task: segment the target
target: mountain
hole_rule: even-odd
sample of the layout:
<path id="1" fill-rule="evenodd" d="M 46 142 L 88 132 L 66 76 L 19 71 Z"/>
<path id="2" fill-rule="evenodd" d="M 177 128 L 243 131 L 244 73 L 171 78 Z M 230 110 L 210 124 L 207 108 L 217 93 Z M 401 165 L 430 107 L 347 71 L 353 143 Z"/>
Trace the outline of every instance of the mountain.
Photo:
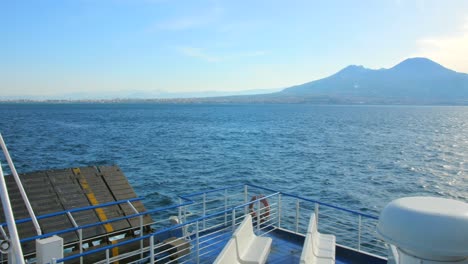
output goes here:
<path id="1" fill-rule="evenodd" d="M 465 104 L 468 103 L 468 74 L 456 72 L 446 68 L 439 64 L 426 58 L 410 58 L 389 69 L 384 69 L 374 70 L 359 66 L 352 65 L 345 68 L 333 75 L 322 79 L 287 88 L 276 94 L 276 96 L 290 97 L 302 97 L 306 98 L 325 97 L 335 100 L 347 102 L 380 103 L 459 103 Z"/>

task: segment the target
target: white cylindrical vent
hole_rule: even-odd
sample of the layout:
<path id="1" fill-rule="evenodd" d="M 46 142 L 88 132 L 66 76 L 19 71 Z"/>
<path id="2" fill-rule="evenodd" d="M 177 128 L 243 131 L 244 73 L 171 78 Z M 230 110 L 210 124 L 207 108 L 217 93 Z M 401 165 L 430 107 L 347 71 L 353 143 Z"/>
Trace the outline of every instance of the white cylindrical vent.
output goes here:
<path id="1" fill-rule="evenodd" d="M 408 197 L 395 200 L 388 204 L 383 210 L 380 216 L 377 231 L 387 242 L 396 246 L 402 254 L 408 257 L 429 261 L 432 263 L 443 262 L 460 262 L 468 259 L 468 204 L 460 201 L 441 198 L 429 197 Z"/>

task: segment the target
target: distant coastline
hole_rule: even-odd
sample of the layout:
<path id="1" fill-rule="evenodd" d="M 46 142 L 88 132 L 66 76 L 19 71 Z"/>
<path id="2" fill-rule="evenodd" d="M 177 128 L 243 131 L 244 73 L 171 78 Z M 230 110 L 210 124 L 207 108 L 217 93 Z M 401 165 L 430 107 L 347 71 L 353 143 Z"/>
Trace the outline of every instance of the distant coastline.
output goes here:
<path id="1" fill-rule="evenodd" d="M 298 103 L 344 105 L 468 105 L 468 74 L 456 72 L 426 58 L 409 58 L 388 69 L 371 70 L 362 66 L 351 65 L 328 77 L 302 84 L 282 89 L 258 90 L 250 90 L 227 94 L 223 92 L 185 93 L 171 93 L 161 94 L 143 93 L 130 95 L 114 94 L 84 94 L 74 97 L 69 95 L 55 96 L 55 98 L 19 96 L 14 97 L 0 96 L 0 102 L 7 103 L 41 103 L 58 104 L 81 103 L 85 104 L 94 103 L 112 104 L 117 103 L 196 104 L 210 103 L 215 104 L 291 104 Z"/>
<path id="2" fill-rule="evenodd" d="M 328 105 L 435 105 L 458 106 L 468 106 L 468 100 L 452 101 L 421 101 L 384 98 L 379 99 L 373 98 L 346 98 L 318 97 L 292 97 L 256 96 L 233 96 L 231 97 L 188 98 L 178 98 L 130 99 L 123 99 L 119 98 L 113 99 L 92 99 L 66 100 L 62 99 L 58 100 L 36 100 L 26 99 L 4 100 L 0 100 L 0 104 L 305 104 Z"/>

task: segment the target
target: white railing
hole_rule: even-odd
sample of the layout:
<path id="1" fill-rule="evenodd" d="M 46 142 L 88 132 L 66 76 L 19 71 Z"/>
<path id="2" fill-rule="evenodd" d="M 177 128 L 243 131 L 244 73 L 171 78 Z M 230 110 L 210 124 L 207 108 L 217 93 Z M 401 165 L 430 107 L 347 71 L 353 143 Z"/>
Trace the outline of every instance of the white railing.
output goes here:
<path id="1" fill-rule="evenodd" d="M 388 250 L 387 246 L 376 234 L 377 217 L 367 214 L 323 203 L 295 195 L 284 193 L 279 193 L 268 198 L 270 210 L 269 224 L 268 228 L 279 228 L 290 231 L 294 233 L 305 235 L 308 222 L 313 211 L 317 211 L 320 232 L 334 234 L 339 245 L 345 246 L 363 252 L 367 252 L 382 257 L 386 257 Z M 227 208 L 241 204 L 248 204 L 252 197 L 258 197 L 260 193 L 266 196 L 276 193 L 276 191 L 262 187 L 248 184 L 243 187 L 237 186 L 227 189 L 221 189 L 213 191 L 183 196 L 184 198 L 194 200 L 193 204 L 188 205 L 181 209 L 186 212 L 190 212 L 190 217 L 185 219 L 200 217 L 223 208 Z M 251 206 L 244 206 L 244 211 L 241 216 L 247 214 Z M 259 208 L 260 200 L 256 200 L 254 208 Z"/>
<path id="2" fill-rule="evenodd" d="M 283 193 L 253 185 L 240 185 L 231 187 L 188 195 L 180 197 L 180 204 L 152 211 L 153 218 L 157 221 L 152 225 L 158 229 L 148 234 L 143 234 L 143 228 L 139 228 L 139 233 L 129 237 L 120 238 L 111 243 L 102 245 L 98 248 L 89 248 L 85 251 L 66 255 L 63 259 L 53 260 L 52 263 L 74 262 L 79 261 L 86 263 L 88 255 L 98 255 L 102 256 L 98 263 L 112 263 L 118 261 L 122 263 L 154 263 L 156 259 L 165 263 L 211 263 L 223 247 L 246 214 L 252 214 L 255 232 L 259 235 L 266 235 L 279 229 L 304 236 L 312 212 L 318 211 L 319 232 L 335 234 L 338 244 L 358 251 L 365 252 L 382 257 L 386 257 L 387 253 L 386 245 L 376 237 L 375 228 L 377 221 L 376 217 L 312 200 L 291 194 Z M 167 215 L 178 215 L 182 223 L 170 226 Z M 114 253 L 119 249 L 127 248 L 126 252 Z M 85 241 L 80 239 L 80 246 Z"/>

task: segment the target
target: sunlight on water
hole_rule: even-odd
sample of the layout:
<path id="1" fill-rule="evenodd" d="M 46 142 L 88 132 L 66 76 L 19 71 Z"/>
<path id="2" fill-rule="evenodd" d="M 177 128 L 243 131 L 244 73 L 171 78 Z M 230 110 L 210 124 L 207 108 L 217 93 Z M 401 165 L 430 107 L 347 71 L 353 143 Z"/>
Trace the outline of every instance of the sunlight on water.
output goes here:
<path id="1" fill-rule="evenodd" d="M 355 106 L 273 105 L 152 105 L 148 104 L 98 105 L 4 105 L 0 106 L 0 128 L 20 172 L 88 165 L 119 164 L 140 196 L 144 196 L 147 207 L 166 205 L 175 201 L 176 195 L 203 189 L 248 182 L 299 194 L 349 208 L 377 213 L 389 201 L 402 196 L 423 195 L 439 196 L 468 201 L 467 161 L 468 145 L 468 107 Z"/>

